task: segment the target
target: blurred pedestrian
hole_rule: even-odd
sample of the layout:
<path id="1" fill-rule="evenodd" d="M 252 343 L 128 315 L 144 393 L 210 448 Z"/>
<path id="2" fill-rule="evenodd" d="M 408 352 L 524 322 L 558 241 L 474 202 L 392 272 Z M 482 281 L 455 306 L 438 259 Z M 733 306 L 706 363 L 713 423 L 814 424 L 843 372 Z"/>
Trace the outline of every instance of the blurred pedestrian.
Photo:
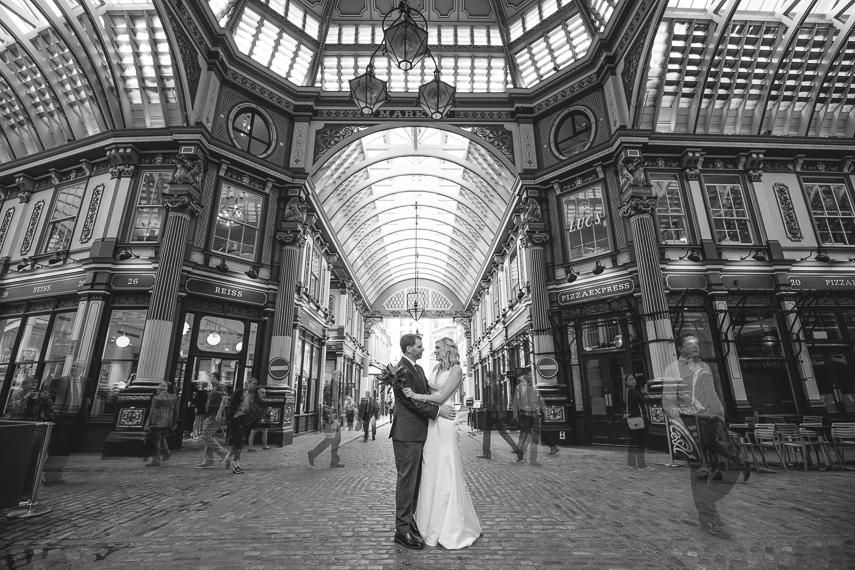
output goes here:
<path id="1" fill-rule="evenodd" d="M 255 419 L 254 413 L 258 382 L 257 378 L 250 378 L 246 387 L 235 391 L 231 400 L 228 439 L 232 449 L 226 457 L 226 469 L 231 468 L 233 474 L 243 474 L 244 471 L 241 466 L 241 454 L 244 440 L 247 436 L 247 431 Z"/>
<path id="2" fill-rule="evenodd" d="M 214 464 L 214 454 L 216 453 L 224 462 L 228 455 L 226 450 L 219 443 L 215 437 L 216 432 L 225 421 L 225 415 L 227 403 L 227 389 L 220 381 L 220 374 L 215 372 L 210 375 L 211 388 L 206 401 L 206 415 L 203 422 L 201 438 L 204 444 L 205 456 L 202 462 L 195 468 L 212 468 Z"/>
<path id="3" fill-rule="evenodd" d="M 250 428 L 248 440 L 248 451 L 257 451 L 254 447 L 255 436 L 260 431 L 264 450 L 270 449 L 268 442 L 268 430 L 267 426 L 268 414 L 268 406 L 264 399 L 266 396 L 266 389 L 263 387 L 259 387 L 253 405 L 260 410 L 260 419 L 254 420 Z"/>
<path id="4" fill-rule="evenodd" d="M 506 420 L 506 410 L 502 402 L 501 389 L 496 372 L 488 371 L 488 380 L 484 388 L 483 408 L 485 415 L 485 421 L 482 444 L 482 454 L 476 457 L 484 459 L 491 459 L 491 431 L 496 430 L 499 434 L 509 445 L 519 461 L 523 461 L 523 450 L 518 447 L 506 430 L 505 424 Z"/>
<path id="5" fill-rule="evenodd" d="M 157 387 L 157 392 L 152 400 L 150 412 L 143 428 L 147 435 L 147 443 L 152 447 L 152 462 L 147 464 L 146 467 L 160 467 L 162 462 L 170 459 L 171 455 L 168 444 L 168 437 L 177 423 L 178 412 L 177 408 L 178 402 L 175 395 L 168 393 L 168 385 L 162 381 Z"/>
<path id="6" fill-rule="evenodd" d="M 349 431 L 353 431 L 355 412 L 356 414 L 356 406 L 352 397 L 347 395 L 345 402 L 344 409 L 348 430 Z"/>
<path id="7" fill-rule="evenodd" d="M 635 376 L 629 374 L 625 376 L 626 394 L 626 412 L 623 417 L 628 423 L 630 434 L 631 442 L 628 448 L 627 467 L 653 471 L 652 467 L 647 466 L 645 459 L 645 447 L 646 433 L 649 428 L 649 418 L 643 395 L 639 390 Z"/>
<path id="8" fill-rule="evenodd" d="M 330 468 L 342 468 L 346 466 L 340 462 L 338 451 L 341 440 L 341 425 L 339 421 L 337 411 L 329 406 L 323 406 L 322 417 L 322 426 L 323 438 L 316 447 L 308 452 L 308 460 L 310 465 L 314 466 L 315 458 L 328 447 L 330 447 L 331 457 Z"/>
<path id="9" fill-rule="evenodd" d="M 201 438 L 202 432 L 202 426 L 205 418 L 206 412 L 208 393 L 208 389 L 207 382 L 199 382 L 196 389 L 193 400 L 195 414 L 195 418 L 191 435 L 191 438 L 196 439 Z"/>
<path id="10" fill-rule="evenodd" d="M 369 427 L 372 432 L 372 439 L 376 439 L 376 415 L 378 411 L 376 400 L 372 397 L 370 391 L 366 391 L 365 396 L 361 401 L 358 409 L 359 417 L 362 423 L 364 434 L 364 442 L 367 442 L 368 438 Z"/>

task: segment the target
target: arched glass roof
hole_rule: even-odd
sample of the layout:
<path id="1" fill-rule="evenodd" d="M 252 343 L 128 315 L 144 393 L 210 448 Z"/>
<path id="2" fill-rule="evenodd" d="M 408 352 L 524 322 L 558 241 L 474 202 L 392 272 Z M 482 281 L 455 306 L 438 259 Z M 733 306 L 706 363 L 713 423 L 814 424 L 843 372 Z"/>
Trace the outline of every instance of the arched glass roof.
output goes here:
<path id="1" fill-rule="evenodd" d="M 495 156 L 478 143 L 461 134 L 427 127 L 400 127 L 369 134 L 340 149 L 312 176 L 319 199 L 354 273 L 370 302 L 391 285 L 414 278 L 416 255 L 415 207 L 418 202 L 418 269 L 420 278 L 434 280 L 447 286 L 463 300 L 472 291 L 479 278 L 478 274 L 507 210 L 515 177 L 514 173 Z"/>
<path id="2" fill-rule="evenodd" d="M 511 88 L 530 88 L 584 57 L 594 36 L 604 31 L 616 10 L 619 0 L 532 0 L 511 3 L 476 0 L 425 3 L 413 0 L 411 6 L 422 10 L 428 24 L 428 43 L 436 59 L 443 80 L 454 85 L 458 93 L 499 93 Z M 364 72 L 375 49 L 383 40 L 382 16 L 398 3 L 392 0 L 354 0 L 300 4 L 300 0 L 252 0 L 246 4 L 224 0 L 208 0 L 209 7 L 222 27 L 232 31 L 238 51 L 297 86 L 319 86 L 325 91 L 346 92 L 350 79 Z M 415 92 L 421 84 L 432 79 L 433 63 L 429 59 L 408 72 L 400 71 L 381 53 L 374 61 L 376 75 L 389 83 L 390 92 Z M 238 5 L 239 13 L 231 12 Z"/>
<path id="3" fill-rule="evenodd" d="M 656 33 L 647 75 L 642 114 L 637 126 L 662 132 L 693 132 L 709 134 L 723 134 L 855 137 L 855 94 L 852 87 L 855 74 L 855 2 L 847 0 L 671 0 Z"/>

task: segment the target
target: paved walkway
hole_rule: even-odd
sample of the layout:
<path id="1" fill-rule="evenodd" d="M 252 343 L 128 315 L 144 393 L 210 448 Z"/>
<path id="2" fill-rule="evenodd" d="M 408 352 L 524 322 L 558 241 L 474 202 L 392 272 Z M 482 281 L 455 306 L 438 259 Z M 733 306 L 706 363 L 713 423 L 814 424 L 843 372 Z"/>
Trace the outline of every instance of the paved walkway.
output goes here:
<path id="1" fill-rule="evenodd" d="M 665 468 L 666 455 L 648 454 L 652 472 L 627 468 L 626 450 L 589 447 L 565 448 L 554 457 L 542 452 L 540 468 L 516 462 L 503 440 L 494 437 L 493 461 L 477 460 L 482 438 L 461 427 L 460 445 L 469 485 L 485 534 L 472 548 L 456 552 L 433 547 L 415 553 L 393 544 L 394 462 L 386 425 L 375 440 L 364 443 L 356 433 L 346 431 L 340 453 L 346 469 L 329 469 L 329 452 L 324 452 L 310 468 L 305 453 L 317 443 L 319 435 L 300 436 L 292 446 L 244 454 L 245 475 L 233 475 L 224 469 L 198 470 L 199 448 L 179 451 L 161 469 L 144 469 L 140 460 L 120 459 L 102 460 L 96 455 L 77 455 L 70 459 L 63 485 L 43 487 L 42 499 L 54 512 L 28 521 L 0 519 L 0 557 L 10 568 L 141 569 L 419 569 L 603 568 L 608 569 L 826 568 L 836 570 L 855 567 L 855 472 L 753 474 L 748 484 L 734 483 L 738 472 L 727 472 L 723 483 L 695 483 L 688 468 Z"/>

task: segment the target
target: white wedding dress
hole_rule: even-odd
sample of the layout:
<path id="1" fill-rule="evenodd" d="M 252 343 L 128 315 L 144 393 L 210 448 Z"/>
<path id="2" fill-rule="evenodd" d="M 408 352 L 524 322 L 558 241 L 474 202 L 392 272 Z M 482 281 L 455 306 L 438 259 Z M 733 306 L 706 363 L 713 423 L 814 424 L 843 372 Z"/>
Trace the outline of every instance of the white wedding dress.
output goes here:
<path id="1" fill-rule="evenodd" d="M 439 544 L 449 550 L 459 549 L 471 546 L 481 534 L 482 529 L 466 486 L 458 444 L 459 437 L 457 420 L 448 420 L 438 416 L 436 420 L 429 420 L 428 433 L 424 447 L 421 480 L 415 517 L 419 530 L 427 545 L 432 546 Z M 448 378 L 450 371 L 440 371 L 430 383 L 431 395 L 439 394 Z M 452 396 L 445 403 L 454 401 Z"/>

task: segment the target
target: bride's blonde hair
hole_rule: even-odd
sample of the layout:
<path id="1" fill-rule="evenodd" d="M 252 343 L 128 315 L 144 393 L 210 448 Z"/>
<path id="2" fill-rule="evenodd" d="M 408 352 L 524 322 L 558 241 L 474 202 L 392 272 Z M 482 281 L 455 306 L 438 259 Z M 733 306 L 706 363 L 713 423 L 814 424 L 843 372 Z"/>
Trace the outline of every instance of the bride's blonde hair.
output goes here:
<path id="1" fill-rule="evenodd" d="M 450 370 L 454 365 L 458 365 L 460 362 L 459 352 L 456 344 L 451 338 L 445 337 L 436 342 L 439 346 L 439 361 L 438 365 L 441 370 Z"/>

